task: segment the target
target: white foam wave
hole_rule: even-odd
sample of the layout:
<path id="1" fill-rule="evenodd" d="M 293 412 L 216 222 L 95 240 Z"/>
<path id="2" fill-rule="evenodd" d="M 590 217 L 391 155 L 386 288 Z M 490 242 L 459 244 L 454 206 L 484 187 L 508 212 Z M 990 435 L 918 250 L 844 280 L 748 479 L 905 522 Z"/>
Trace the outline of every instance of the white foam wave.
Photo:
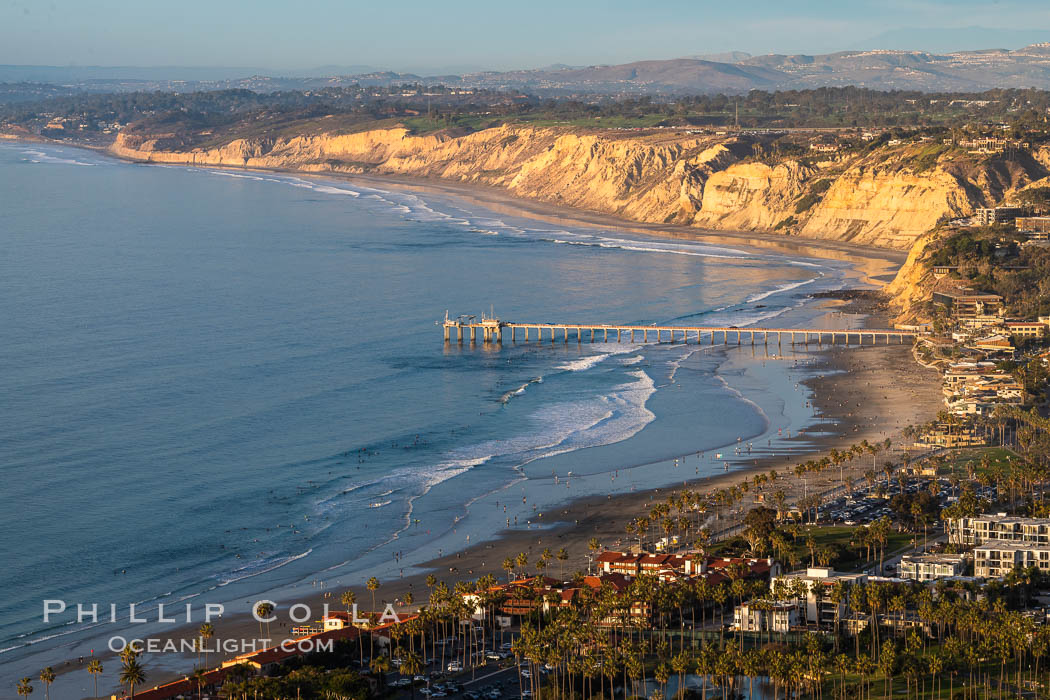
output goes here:
<path id="1" fill-rule="evenodd" d="M 74 159 L 58 157 L 39 150 L 26 150 L 22 152 L 31 158 L 27 158 L 30 162 L 37 163 L 62 164 L 82 166 L 94 166 L 98 164 L 94 163 L 85 162 Z"/>
<path id="2" fill-rule="evenodd" d="M 730 255 L 702 250 L 694 250 L 674 249 L 656 246 L 635 244 L 626 240 L 622 241 L 602 240 L 597 241 L 589 240 L 569 240 L 561 238 L 548 238 L 543 240 L 557 244 L 583 246 L 622 250 L 627 251 L 678 255 L 694 257 L 725 259 L 751 259 L 752 257 L 745 254 L 737 255 Z"/>
<path id="3" fill-rule="evenodd" d="M 257 560 L 239 568 L 217 577 L 219 581 L 218 587 L 223 587 L 235 582 L 273 571 L 305 557 L 313 552 L 313 548 L 296 555 L 284 557 L 274 557 Z"/>
<path id="4" fill-rule="evenodd" d="M 606 353 L 587 356 L 566 362 L 555 367 L 556 370 L 573 372 L 584 371 L 593 367 L 612 356 L 612 353 Z"/>
<path id="5" fill-rule="evenodd" d="M 753 295 L 747 298 L 748 303 L 756 302 L 767 298 L 773 295 L 795 289 L 810 284 L 824 275 L 791 283 L 787 283 L 770 290 Z"/>
<path id="6" fill-rule="evenodd" d="M 544 377 L 540 376 L 522 384 L 518 387 L 503 394 L 500 399 L 501 403 L 506 404 L 512 397 L 523 395 L 526 391 L 529 385 L 536 383 L 542 383 Z"/>

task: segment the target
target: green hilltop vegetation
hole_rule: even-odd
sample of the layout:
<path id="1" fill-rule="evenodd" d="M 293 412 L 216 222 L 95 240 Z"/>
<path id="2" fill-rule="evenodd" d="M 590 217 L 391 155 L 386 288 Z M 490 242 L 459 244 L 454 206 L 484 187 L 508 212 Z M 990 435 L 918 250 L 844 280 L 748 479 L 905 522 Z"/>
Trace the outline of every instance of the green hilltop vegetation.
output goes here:
<path id="1" fill-rule="evenodd" d="M 440 86 L 413 84 L 384 88 L 360 86 L 314 90 L 263 92 L 240 89 L 180 93 L 166 92 L 82 93 L 50 97 L 37 86 L 22 99 L 0 103 L 0 128 L 17 128 L 40 133 L 56 118 L 77 122 L 76 139 L 102 138 L 131 123 L 172 128 L 179 138 L 203 129 L 230 138 L 263 134 L 310 133 L 315 129 L 360 130 L 402 123 L 417 134 L 449 129 L 474 130 L 505 124 L 606 129 L 719 127 L 752 129 L 931 128 L 949 129 L 976 122 L 1004 123 L 1007 135 L 1045 124 L 1050 93 L 1039 90 L 993 90 L 977 93 L 923 93 L 915 91 L 879 91 L 853 87 L 768 92 L 755 90 L 745 95 L 703 95 L 675 98 L 636 97 L 620 99 L 600 95 L 553 99 L 481 89 L 459 91 Z M 18 85 L 8 85 L 9 92 L 17 93 Z"/>

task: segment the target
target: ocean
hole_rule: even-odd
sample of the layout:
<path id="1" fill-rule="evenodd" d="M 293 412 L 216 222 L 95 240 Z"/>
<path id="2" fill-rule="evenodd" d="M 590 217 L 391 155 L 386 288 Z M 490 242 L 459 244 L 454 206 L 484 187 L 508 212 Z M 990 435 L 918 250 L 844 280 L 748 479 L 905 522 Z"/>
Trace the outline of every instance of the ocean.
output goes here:
<path id="1" fill-rule="evenodd" d="M 331 178 L 125 163 L 85 151 L 35 143 L 0 145 L 2 341 L 0 353 L 0 464 L 3 471 L 0 548 L 8 565 L 0 569 L 0 683 L 6 688 L 45 665 L 96 650 L 118 626 L 42 622 L 43 600 L 140 606 L 242 602 L 260 594 L 283 595 L 398 575 L 422 562 L 510 530 L 540 527 L 537 513 L 573 498 L 676 484 L 684 477 L 671 461 L 690 454 L 700 476 L 748 461 L 732 447 L 750 441 L 759 453 L 781 449 L 779 438 L 815 422 L 799 383 L 809 366 L 771 346 L 754 351 L 716 345 L 521 341 L 495 346 L 444 344 L 438 320 L 462 314 L 537 322 L 801 325 L 821 313 L 806 295 L 846 284 L 847 264 L 737 246 L 663 239 L 579 224 L 566 226 L 496 213 L 446 193 L 431 194 Z M 91 680 L 77 672 L 71 698 Z"/>

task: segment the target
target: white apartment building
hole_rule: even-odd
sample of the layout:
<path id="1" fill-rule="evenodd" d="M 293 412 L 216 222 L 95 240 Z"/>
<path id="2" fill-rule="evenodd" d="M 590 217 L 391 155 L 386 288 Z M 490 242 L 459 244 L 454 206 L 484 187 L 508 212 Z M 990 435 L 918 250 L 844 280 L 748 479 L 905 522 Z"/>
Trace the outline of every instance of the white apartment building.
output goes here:
<path id="1" fill-rule="evenodd" d="M 965 569 L 965 561 L 963 555 L 947 554 L 934 554 L 932 555 L 905 555 L 902 559 L 898 568 L 898 577 L 922 582 L 933 581 L 941 578 L 961 576 Z"/>
<path id="2" fill-rule="evenodd" d="M 838 582 L 853 584 L 864 583 L 868 580 L 866 574 L 854 574 L 835 572 L 832 568 L 822 567 L 810 567 L 804 571 L 792 572 L 775 577 L 771 582 L 771 589 L 778 598 L 786 598 L 794 588 L 796 581 L 801 581 L 807 592 L 805 603 L 804 617 L 806 623 L 829 626 L 849 613 L 848 605 L 843 601 L 835 604 L 830 598 L 830 590 Z"/>
<path id="3" fill-rule="evenodd" d="M 979 545 L 989 542 L 1019 542 L 1044 545 L 1050 545 L 1050 518 L 1027 518 L 999 513 L 951 519 L 947 520 L 949 543 L 968 545 Z"/>
<path id="4" fill-rule="evenodd" d="M 976 577 L 992 578 L 1005 576 L 1014 568 L 1018 566 L 1025 568 L 1035 566 L 1044 571 L 1050 571 L 1050 545 L 1043 545 L 1018 542 L 990 542 L 974 549 L 975 567 L 975 573 Z"/>
<path id="5" fill-rule="evenodd" d="M 799 606 L 794 602 L 789 601 L 753 600 L 734 607 L 734 629 L 745 632 L 786 632 L 800 624 Z"/>

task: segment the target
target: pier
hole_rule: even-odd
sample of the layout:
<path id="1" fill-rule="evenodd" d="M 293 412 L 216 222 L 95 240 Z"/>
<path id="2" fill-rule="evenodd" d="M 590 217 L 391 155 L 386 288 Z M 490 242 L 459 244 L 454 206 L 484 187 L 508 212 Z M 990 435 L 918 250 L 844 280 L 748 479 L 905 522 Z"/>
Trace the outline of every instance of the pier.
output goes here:
<path id="1" fill-rule="evenodd" d="M 566 344 L 572 339 L 576 342 L 663 342 L 702 343 L 705 337 L 711 345 L 720 340 L 722 344 L 781 345 L 786 342 L 792 344 L 837 344 L 875 345 L 881 339 L 885 345 L 893 343 L 904 344 L 905 338 L 914 339 L 918 334 L 913 331 L 894 329 L 847 329 L 785 328 L 655 325 L 621 325 L 617 324 L 508 322 L 493 318 L 484 318 L 479 321 L 472 317 L 449 319 L 446 313 L 446 318 L 438 323 L 443 326 L 444 340 L 448 343 L 479 342 L 488 343 L 517 342 L 520 332 L 523 342 L 548 340 L 553 343 L 558 337 Z"/>

